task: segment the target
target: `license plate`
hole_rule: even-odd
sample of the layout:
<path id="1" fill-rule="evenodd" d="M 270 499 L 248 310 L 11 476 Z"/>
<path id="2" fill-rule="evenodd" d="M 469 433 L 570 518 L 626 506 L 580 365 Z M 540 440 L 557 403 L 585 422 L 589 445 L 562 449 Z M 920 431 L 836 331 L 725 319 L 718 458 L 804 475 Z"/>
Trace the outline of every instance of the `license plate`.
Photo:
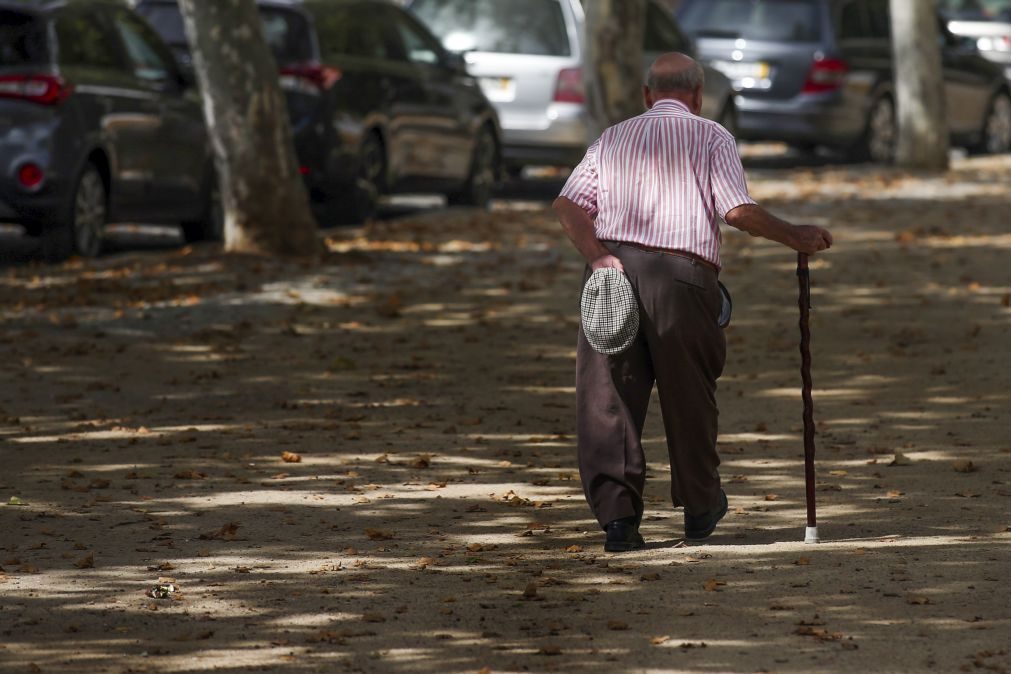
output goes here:
<path id="1" fill-rule="evenodd" d="M 488 99 L 492 101 L 512 101 L 515 97 L 515 80 L 510 77 L 483 77 L 479 79 L 481 87 Z"/>
<path id="2" fill-rule="evenodd" d="M 711 65 L 717 70 L 721 72 L 729 78 L 737 89 L 767 89 L 771 87 L 771 66 L 765 62 L 738 62 L 716 61 Z"/>

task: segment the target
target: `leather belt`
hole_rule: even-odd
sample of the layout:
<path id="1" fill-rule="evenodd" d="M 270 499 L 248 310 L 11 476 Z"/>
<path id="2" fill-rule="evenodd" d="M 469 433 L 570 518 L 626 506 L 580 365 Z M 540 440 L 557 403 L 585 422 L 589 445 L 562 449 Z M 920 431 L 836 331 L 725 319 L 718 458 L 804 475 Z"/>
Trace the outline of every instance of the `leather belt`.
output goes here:
<path id="1" fill-rule="evenodd" d="M 702 264 L 711 269 L 718 275 L 720 271 L 716 265 L 696 254 L 686 251 L 669 249 L 654 247 L 632 242 L 622 241 L 609 241 L 608 242 L 620 245 L 633 247 L 647 252 L 651 252 L 680 257 Z"/>

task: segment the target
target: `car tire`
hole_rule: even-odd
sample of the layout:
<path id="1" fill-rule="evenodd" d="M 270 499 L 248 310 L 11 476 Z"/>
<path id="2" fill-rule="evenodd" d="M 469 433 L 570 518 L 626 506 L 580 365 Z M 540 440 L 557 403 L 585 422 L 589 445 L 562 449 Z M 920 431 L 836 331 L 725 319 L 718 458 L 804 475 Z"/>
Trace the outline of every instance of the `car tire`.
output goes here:
<path id="1" fill-rule="evenodd" d="M 973 149 L 977 152 L 988 154 L 1002 154 L 1011 152 L 1011 97 L 1005 92 L 1001 92 L 994 96 L 988 107 L 981 133 L 979 144 Z"/>
<path id="2" fill-rule="evenodd" d="M 863 140 L 859 147 L 860 158 L 881 164 L 892 164 L 895 160 L 898 133 L 894 102 L 887 96 L 882 96 L 874 102 L 868 114 Z"/>
<path id="3" fill-rule="evenodd" d="M 48 262 L 56 262 L 64 260 L 75 252 L 85 257 L 97 257 L 102 251 L 108 212 L 108 191 L 105 181 L 97 167 L 93 163 L 88 163 L 76 181 L 65 216 L 56 222 L 44 232 L 42 242 L 42 255 Z"/>
<path id="4" fill-rule="evenodd" d="M 378 210 L 379 197 L 383 190 L 385 183 L 387 161 L 385 147 L 378 133 L 371 132 L 363 139 L 359 152 L 359 171 L 355 183 L 351 185 L 348 195 L 338 199 L 326 209 L 329 221 L 331 211 L 334 220 L 342 224 L 359 224 L 374 218 Z"/>
<path id="5" fill-rule="evenodd" d="M 490 128 L 484 127 L 479 133 L 475 141 L 469 174 L 463 189 L 447 194 L 447 200 L 450 205 L 457 205 L 487 208 L 497 181 L 499 166 L 498 152 L 494 134 Z"/>
<path id="6" fill-rule="evenodd" d="M 207 195 L 202 217 L 195 221 L 183 222 L 181 226 L 184 239 L 188 244 L 203 241 L 221 241 L 224 237 L 224 213 L 217 179 L 213 177 L 213 183 L 207 191 Z"/>

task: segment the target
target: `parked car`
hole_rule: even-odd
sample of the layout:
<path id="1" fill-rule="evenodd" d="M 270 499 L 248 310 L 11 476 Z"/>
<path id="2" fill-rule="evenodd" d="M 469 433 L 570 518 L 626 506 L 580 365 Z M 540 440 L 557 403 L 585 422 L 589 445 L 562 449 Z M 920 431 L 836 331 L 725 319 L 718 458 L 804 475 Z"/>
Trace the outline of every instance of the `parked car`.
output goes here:
<path id="1" fill-rule="evenodd" d="M 214 174 L 199 100 L 189 81 L 178 71 L 169 50 L 145 22 L 119 3 L 103 1 L 0 0 L 0 221 L 22 224 L 28 234 L 41 237 L 44 257 L 57 261 L 75 252 L 89 257 L 100 253 L 107 222 L 182 223 L 188 239 L 218 236 L 220 229 L 214 206 Z"/>
<path id="2" fill-rule="evenodd" d="M 515 173 L 525 165 L 574 165 L 580 161 L 588 144 L 588 119 L 585 103 L 582 68 L 585 56 L 585 19 L 580 0 L 413 0 L 409 8 L 433 30 L 448 50 L 465 54 L 469 72 L 479 79 L 485 92 L 498 111 L 503 130 L 503 155 L 510 170 Z M 693 47 L 677 27 L 672 14 L 654 0 L 649 0 L 646 27 L 643 70 L 662 52 L 677 51 L 692 53 Z M 707 66 L 703 116 L 719 121 L 732 130 L 735 124 L 734 93 L 727 78 Z"/>
<path id="3" fill-rule="evenodd" d="M 982 56 L 1004 67 L 1006 77 L 1011 81 L 1011 0 L 939 0 L 939 10 L 948 22 L 948 28 L 953 34 L 973 39 Z"/>
<path id="4" fill-rule="evenodd" d="M 362 221 L 374 213 L 380 193 L 418 191 L 446 193 L 451 203 L 486 206 L 499 173 L 500 131 L 496 113 L 460 60 L 449 54 L 418 20 L 398 6 L 377 0 L 261 0 L 257 1 L 266 37 L 280 68 L 282 88 L 286 95 L 297 154 L 314 202 L 342 220 Z M 186 62 L 189 54 L 176 0 L 141 0 L 136 7 Z"/>
<path id="5" fill-rule="evenodd" d="M 696 39 L 700 56 L 730 77 L 737 92 L 739 137 L 750 139 L 785 141 L 801 147 L 827 146 L 854 149 L 856 154 L 882 163 L 893 160 L 897 138 L 893 82 L 894 76 L 888 0 L 685 0 L 678 14 L 682 27 Z M 981 57 L 976 51 L 944 29 L 942 50 L 949 127 L 953 143 L 994 154 L 1011 150 L 1011 90 L 1001 68 Z"/>

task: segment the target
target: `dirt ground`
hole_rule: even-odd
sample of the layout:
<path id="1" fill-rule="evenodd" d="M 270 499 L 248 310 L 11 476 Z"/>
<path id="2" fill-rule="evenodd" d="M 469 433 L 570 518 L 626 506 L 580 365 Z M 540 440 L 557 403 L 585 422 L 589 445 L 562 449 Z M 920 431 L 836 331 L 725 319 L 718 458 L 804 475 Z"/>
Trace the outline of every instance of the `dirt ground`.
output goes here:
<path id="1" fill-rule="evenodd" d="M 948 177 L 919 177 L 863 166 L 769 167 L 758 156 L 748 174 L 755 198 L 788 218 L 832 227 L 838 245 L 813 263 L 813 343 L 821 545 L 803 545 L 804 508 L 795 257 L 785 249 L 727 230 L 723 279 L 736 297 L 727 368 L 720 384 L 722 471 L 732 510 L 708 542 L 685 545 L 681 512 L 671 509 L 662 429 L 655 404 L 645 431 L 651 468 L 642 552 L 610 556 L 583 500 L 574 459 L 574 351 L 581 263 L 547 210 L 551 181 L 532 198 L 502 200 L 492 213 L 428 210 L 360 229 L 327 231 L 329 252 L 320 267 L 223 256 L 214 246 L 124 253 L 58 267 L 18 265 L 1 272 L 0 509 L 0 672 L 513 672 L 1006 672 L 1011 670 L 1011 566 L 1010 159 L 961 159 Z M 145 595 L 161 581 L 165 598 Z"/>

